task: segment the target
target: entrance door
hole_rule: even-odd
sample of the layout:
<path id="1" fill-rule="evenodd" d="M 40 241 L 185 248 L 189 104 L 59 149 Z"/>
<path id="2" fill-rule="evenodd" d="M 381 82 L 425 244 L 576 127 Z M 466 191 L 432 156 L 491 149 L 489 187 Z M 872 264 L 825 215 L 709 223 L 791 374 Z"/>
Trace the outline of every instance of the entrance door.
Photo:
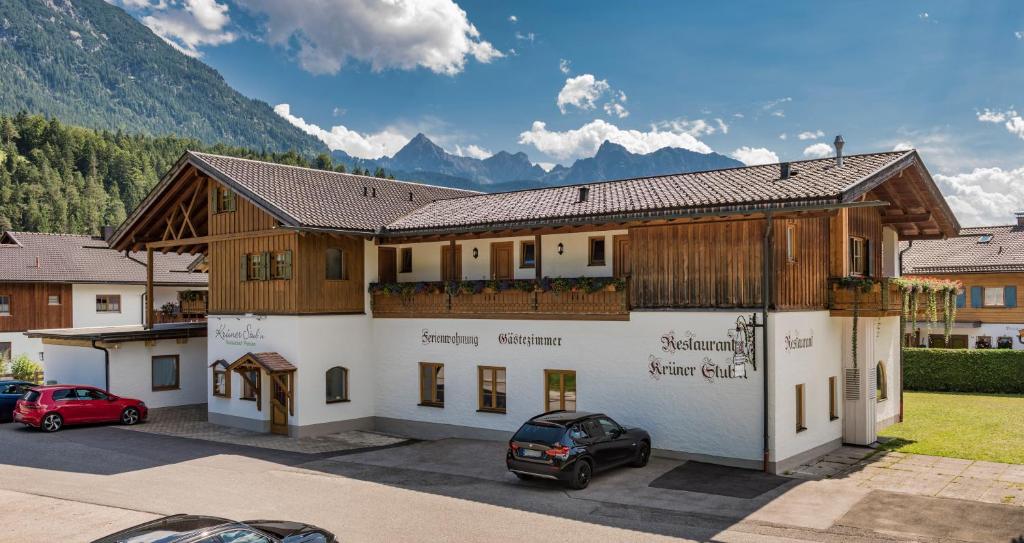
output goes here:
<path id="1" fill-rule="evenodd" d="M 620 278 L 628 277 L 631 273 L 630 246 L 628 235 L 617 235 L 613 237 L 613 277 Z"/>
<path id="2" fill-rule="evenodd" d="M 462 257 L 461 245 L 455 245 L 455 263 L 454 274 L 451 268 L 451 245 L 443 245 L 441 248 L 441 276 L 443 280 L 450 281 L 459 281 L 462 277 Z"/>
<path id="3" fill-rule="evenodd" d="M 397 282 L 397 252 L 395 247 L 378 247 L 378 279 L 380 283 L 393 283 Z"/>
<path id="4" fill-rule="evenodd" d="M 294 377 L 290 374 L 271 374 L 271 380 L 272 384 L 271 393 L 271 432 L 275 434 L 288 435 L 288 392 L 287 387 L 289 380 Z"/>
<path id="5" fill-rule="evenodd" d="M 491 278 L 494 280 L 509 280 L 513 279 L 513 242 L 496 242 L 491 244 Z"/>

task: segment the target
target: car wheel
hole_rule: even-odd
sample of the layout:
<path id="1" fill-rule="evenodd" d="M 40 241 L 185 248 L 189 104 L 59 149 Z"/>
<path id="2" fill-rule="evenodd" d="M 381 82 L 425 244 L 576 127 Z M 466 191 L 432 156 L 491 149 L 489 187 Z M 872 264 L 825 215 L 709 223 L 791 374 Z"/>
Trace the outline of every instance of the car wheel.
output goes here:
<path id="1" fill-rule="evenodd" d="M 122 415 L 120 420 L 122 424 L 127 425 L 133 425 L 139 422 L 140 418 L 140 414 L 138 410 L 133 407 L 129 407 L 123 411 Z"/>
<path id="2" fill-rule="evenodd" d="M 593 472 L 590 462 L 583 460 L 578 460 L 575 464 L 572 475 L 572 478 L 569 482 L 570 487 L 575 490 L 581 490 L 586 488 L 589 484 L 591 480 Z"/>
<path id="3" fill-rule="evenodd" d="M 641 442 L 640 448 L 639 448 L 636 459 L 632 462 L 631 466 L 636 467 L 643 467 L 647 465 L 649 461 L 650 457 L 650 445 L 645 442 Z"/>
<path id="4" fill-rule="evenodd" d="M 54 413 L 50 413 L 45 415 L 40 425 L 40 429 L 50 433 L 59 431 L 63 425 L 63 418 L 58 414 Z"/>

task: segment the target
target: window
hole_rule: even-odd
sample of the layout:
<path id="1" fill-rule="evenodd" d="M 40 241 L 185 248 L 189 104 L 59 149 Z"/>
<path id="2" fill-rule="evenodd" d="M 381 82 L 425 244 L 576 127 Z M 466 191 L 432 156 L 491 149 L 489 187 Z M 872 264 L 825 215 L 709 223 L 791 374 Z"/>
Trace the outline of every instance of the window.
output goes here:
<path id="1" fill-rule="evenodd" d="M 348 369 L 339 366 L 329 369 L 326 373 L 326 403 L 346 402 L 349 401 L 348 390 Z"/>
<path id="2" fill-rule="evenodd" d="M 977 242 L 980 244 L 986 244 L 992 241 L 994 235 L 990 234 L 983 234 L 981 235 L 980 235 Z"/>
<path id="3" fill-rule="evenodd" d="M 589 238 L 589 253 L 588 266 L 605 266 L 605 238 L 603 237 L 593 237 Z"/>
<path id="4" fill-rule="evenodd" d="M 100 401 L 108 399 L 108 395 L 98 390 L 81 388 L 75 390 L 74 398 L 72 399 L 87 401 Z M 54 398 L 56 399 L 56 395 L 54 394 Z"/>
<path id="5" fill-rule="evenodd" d="M 243 382 L 242 393 L 239 399 L 257 401 L 258 400 L 261 376 L 260 370 L 250 369 L 239 372 Z"/>
<path id="6" fill-rule="evenodd" d="M 479 410 L 486 411 L 504 413 L 506 412 L 506 369 L 502 367 L 478 366 L 478 372 L 479 394 Z"/>
<path id="7" fill-rule="evenodd" d="M 837 398 L 838 394 L 837 387 L 837 378 L 833 376 L 828 378 L 829 396 L 829 420 L 833 421 L 838 419 L 838 403 Z"/>
<path id="8" fill-rule="evenodd" d="M 536 245 L 534 241 L 522 241 L 520 245 L 520 268 L 535 268 L 536 264 Z"/>
<path id="9" fill-rule="evenodd" d="M 885 366 L 883 361 L 879 361 L 876 365 L 875 373 L 876 371 L 876 397 L 878 402 L 881 402 L 887 399 L 887 378 Z"/>
<path id="10" fill-rule="evenodd" d="M 436 407 L 443 407 L 444 403 L 444 365 L 439 363 L 420 363 L 420 405 Z"/>
<path id="11" fill-rule="evenodd" d="M 269 275 L 269 253 L 256 253 L 243 256 L 244 275 L 242 280 L 266 280 Z"/>
<path id="12" fill-rule="evenodd" d="M 786 260 L 789 263 L 793 263 L 797 261 L 797 227 L 796 223 L 791 222 L 786 224 L 785 238 Z"/>
<path id="13" fill-rule="evenodd" d="M 215 541 L 222 543 L 271 543 L 271 540 L 265 536 L 247 529 L 230 529 L 232 530 L 218 533 Z M 204 539 L 202 543 L 207 543 Z"/>
<path id="14" fill-rule="evenodd" d="M 178 355 L 152 356 L 152 391 L 173 390 L 178 389 L 180 376 L 179 359 Z"/>
<path id="15" fill-rule="evenodd" d="M 850 240 L 850 271 L 851 275 L 857 275 L 864 276 L 869 274 L 868 257 L 868 242 L 865 238 L 852 237 Z"/>
<path id="16" fill-rule="evenodd" d="M 51 396 L 53 400 L 69 400 L 74 399 L 74 389 L 60 389 L 53 392 Z"/>
<path id="17" fill-rule="evenodd" d="M 412 273 L 412 247 L 407 247 L 401 249 L 400 273 Z"/>
<path id="18" fill-rule="evenodd" d="M 576 375 L 575 371 L 562 370 L 545 370 L 544 374 L 545 384 L 545 411 L 563 410 L 570 411 L 575 411 L 577 403 L 576 380 Z"/>
<path id="19" fill-rule="evenodd" d="M 9 295 L 0 295 L 0 315 L 9 316 L 11 311 L 11 299 Z"/>
<path id="20" fill-rule="evenodd" d="M 624 433 L 622 427 L 615 422 L 608 418 L 598 418 L 597 422 L 606 436 L 613 437 Z"/>
<path id="21" fill-rule="evenodd" d="M 227 373 L 222 366 L 214 366 L 212 373 L 212 395 L 220 397 L 230 397 L 230 381 Z"/>
<path id="22" fill-rule="evenodd" d="M 120 295 L 96 295 L 96 313 L 121 313 Z"/>
<path id="23" fill-rule="evenodd" d="M 805 391 L 804 384 L 799 384 L 795 386 L 795 393 L 796 409 L 795 413 L 796 421 L 796 432 L 801 432 L 806 430 L 805 409 Z"/>
<path id="24" fill-rule="evenodd" d="M 1013 349 L 1013 338 L 1008 336 L 1002 336 L 997 339 L 997 348 L 1002 349 Z"/>
<path id="25" fill-rule="evenodd" d="M 234 193 L 227 188 L 216 186 L 211 192 L 211 206 L 213 209 L 214 213 L 231 212 L 236 211 L 235 197 Z"/>
<path id="26" fill-rule="evenodd" d="M 275 253 L 272 258 L 271 264 L 272 262 L 271 277 L 274 279 L 290 279 L 292 276 L 292 251 L 285 251 L 283 252 Z"/>
<path id="27" fill-rule="evenodd" d="M 12 342 L 0 342 L 0 365 L 6 362 L 10 362 L 12 355 Z"/>
<path id="28" fill-rule="evenodd" d="M 60 305 L 60 296 L 58 295 L 49 295 L 48 298 L 48 305 L 52 306 L 56 306 Z"/>
<path id="29" fill-rule="evenodd" d="M 1004 287 L 984 287 L 983 292 L 983 305 L 986 307 L 1001 307 L 1005 305 L 1004 291 Z"/>
<path id="30" fill-rule="evenodd" d="M 326 261 L 326 270 L 325 275 L 327 280 L 348 280 L 347 268 L 347 264 L 344 251 L 336 248 L 328 248 L 325 253 Z"/>
<path id="31" fill-rule="evenodd" d="M 992 349 L 992 341 L 991 336 L 978 336 L 976 339 L 976 348 L 981 349 Z"/>

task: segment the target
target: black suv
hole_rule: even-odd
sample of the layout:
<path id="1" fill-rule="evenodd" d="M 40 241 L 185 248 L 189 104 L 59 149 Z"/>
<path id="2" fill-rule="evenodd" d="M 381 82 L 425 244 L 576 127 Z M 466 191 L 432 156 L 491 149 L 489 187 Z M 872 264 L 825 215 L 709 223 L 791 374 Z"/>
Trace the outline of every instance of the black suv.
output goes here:
<path id="1" fill-rule="evenodd" d="M 651 439 L 647 431 L 636 428 L 624 428 L 606 415 L 579 412 L 553 411 L 532 418 L 521 427 L 510 440 L 506 458 L 507 468 L 521 479 L 536 477 L 566 482 L 574 489 L 582 489 L 588 486 L 594 472 L 626 464 L 642 468 L 649 460 L 651 448 Z"/>
<path id="2" fill-rule="evenodd" d="M 337 543 L 335 536 L 328 531 L 312 526 L 296 522 L 264 520 L 237 522 L 221 518 L 195 515 L 174 515 L 145 523 L 105 537 L 92 543 Z"/>

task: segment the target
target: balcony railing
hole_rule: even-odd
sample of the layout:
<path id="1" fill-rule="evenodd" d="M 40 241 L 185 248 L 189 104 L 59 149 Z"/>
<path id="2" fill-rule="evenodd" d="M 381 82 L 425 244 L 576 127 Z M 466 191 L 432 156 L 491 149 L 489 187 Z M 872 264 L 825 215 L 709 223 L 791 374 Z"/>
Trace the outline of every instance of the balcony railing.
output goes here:
<path id="1" fill-rule="evenodd" d="M 562 285 L 557 289 L 530 288 L 523 285 L 501 289 L 467 287 L 465 283 L 452 285 L 415 283 L 392 285 L 384 289 L 371 287 L 371 303 L 374 317 L 389 318 L 481 318 L 538 319 L 613 320 L 629 320 L 628 292 L 621 282 L 609 281 L 608 286 L 589 285 L 585 288 Z"/>
<path id="2" fill-rule="evenodd" d="M 207 312 L 207 300 L 205 296 L 201 296 L 194 299 L 182 299 L 177 303 L 169 303 L 165 304 L 155 312 L 155 324 L 159 324 L 189 322 L 202 322 L 206 320 Z"/>
<path id="3" fill-rule="evenodd" d="M 850 284 L 849 280 L 833 278 L 830 282 L 829 297 L 829 307 L 833 316 L 852 316 L 855 308 L 861 316 L 897 316 L 901 315 L 902 299 L 899 288 L 896 283 L 889 278 L 870 278 L 871 284 L 865 292 L 863 285 Z"/>

